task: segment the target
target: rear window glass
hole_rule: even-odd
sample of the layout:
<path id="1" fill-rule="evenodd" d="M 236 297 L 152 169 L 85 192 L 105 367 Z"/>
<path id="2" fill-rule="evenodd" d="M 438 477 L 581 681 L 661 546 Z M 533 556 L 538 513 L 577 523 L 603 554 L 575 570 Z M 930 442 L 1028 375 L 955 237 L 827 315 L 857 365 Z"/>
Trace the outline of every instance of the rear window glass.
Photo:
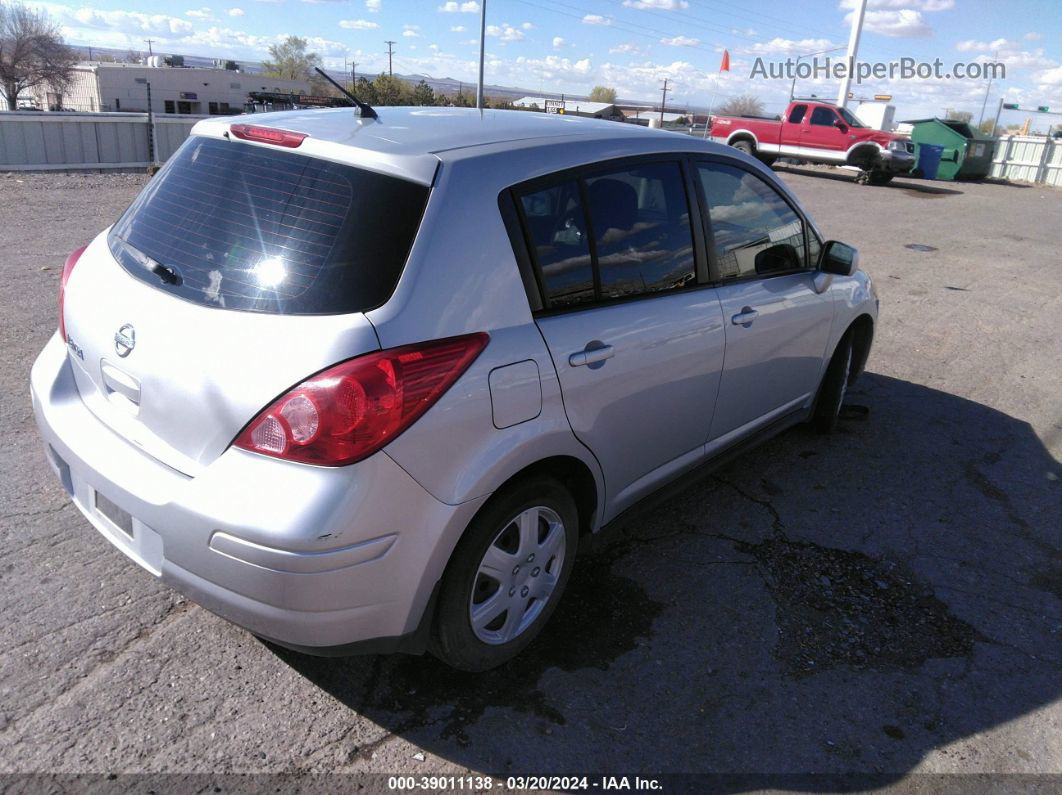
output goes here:
<path id="1" fill-rule="evenodd" d="M 294 153 L 234 142 L 196 137 L 190 138 L 151 182 L 112 229 L 109 242 L 116 259 L 134 276 L 195 303 L 232 309 L 287 314 L 335 314 L 369 310 L 385 302 L 397 283 L 423 214 L 429 188 L 405 180 Z"/>

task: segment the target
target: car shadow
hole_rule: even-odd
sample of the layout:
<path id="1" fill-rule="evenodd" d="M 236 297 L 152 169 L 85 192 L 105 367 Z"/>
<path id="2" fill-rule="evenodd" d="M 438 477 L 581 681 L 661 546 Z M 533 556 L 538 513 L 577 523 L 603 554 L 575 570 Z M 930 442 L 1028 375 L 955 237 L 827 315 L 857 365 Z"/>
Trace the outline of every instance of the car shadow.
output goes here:
<path id="1" fill-rule="evenodd" d="M 429 657 L 319 659 L 271 646 L 277 656 L 344 705 L 433 754 L 474 770 L 497 775 L 633 771 L 746 776 L 715 779 L 713 789 L 822 789 L 822 779 L 802 779 L 805 774 L 833 774 L 830 789 L 857 789 L 895 779 L 914 769 L 932 750 L 954 755 L 939 767 L 961 769 L 967 752 L 993 770 L 977 737 L 1062 697 L 1062 559 L 1056 530 L 1062 510 L 1062 469 L 1027 423 L 975 402 L 921 385 L 870 373 L 851 392 L 850 401 L 869 407 L 869 417 L 852 410 L 832 437 L 797 427 L 657 504 L 633 514 L 584 545 L 572 583 L 550 625 L 519 659 L 485 675 L 454 672 Z M 999 765 L 1033 767 L 1042 749 L 1027 747 Z M 345 749 L 349 763 L 370 755 L 377 744 L 352 745 Z"/>
<path id="2" fill-rule="evenodd" d="M 875 187 L 893 190 L 904 190 L 936 197 L 943 197 L 953 195 L 962 195 L 964 191 L 928 184 L 924 181 L 914 177 L 894 177 L 893 181 L 885 185 Z M 773 166 L 776 171 L 823 179 L 853 183 L 855 178 L 855 172 L 801 168 L 801 167 L 783 163 L 777 163 Z"/>

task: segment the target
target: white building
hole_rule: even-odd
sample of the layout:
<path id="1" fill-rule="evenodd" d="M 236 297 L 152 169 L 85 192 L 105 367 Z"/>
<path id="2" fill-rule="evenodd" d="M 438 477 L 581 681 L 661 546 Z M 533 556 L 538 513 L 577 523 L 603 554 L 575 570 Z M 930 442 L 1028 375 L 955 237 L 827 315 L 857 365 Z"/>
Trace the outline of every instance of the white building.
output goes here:
<path id="1" fill-rule="evenodd" d="M 307 94 L 310 88 L 306 81 L 283 80 L 245 72 L 195 67 L 176 67 L 100 62 L 82 62 L 75 67 L 71 84 L 61 94 L 43 86 L 37 91 L 36 100 L 41 110 L 108 111 L 144 112 L 148 110 L 147 90 L 150 82 L 152 111 L 157 114 L 223 115 L 242 112 L 250 91 L 262 91 Z"/>

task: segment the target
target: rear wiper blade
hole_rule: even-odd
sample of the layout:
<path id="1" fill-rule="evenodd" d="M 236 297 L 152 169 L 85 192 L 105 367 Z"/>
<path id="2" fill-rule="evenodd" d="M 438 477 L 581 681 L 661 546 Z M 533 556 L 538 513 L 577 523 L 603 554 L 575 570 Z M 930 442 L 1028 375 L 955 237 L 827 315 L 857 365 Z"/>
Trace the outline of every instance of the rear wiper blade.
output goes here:
<path id="1" fill-rule="evenodd" d="M 174 267 L 157 261 L 131 244 L 123 238 L 118 237 L 119 242 L 138 260 L 139 264 L 152 273 L 165 283 L 175 285 L 181 284 L 182 278 L 178 270 Z"/>

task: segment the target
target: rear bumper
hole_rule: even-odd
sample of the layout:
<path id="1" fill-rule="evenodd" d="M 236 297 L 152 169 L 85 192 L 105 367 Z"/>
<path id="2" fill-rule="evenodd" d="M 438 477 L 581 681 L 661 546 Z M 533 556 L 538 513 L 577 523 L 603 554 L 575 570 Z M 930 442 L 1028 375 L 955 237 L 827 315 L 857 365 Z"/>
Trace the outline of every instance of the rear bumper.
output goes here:
<path id="1" fill-rule="evenodd" d="M 323 468 L 289 463 L 230 448 L 194 479 L 170 469 L 103 425 L 81 402 L 62 341 L 55 335 L 35 362 L 30 380 L 34 411 L 52 466 L 77 507 L 106 539 L 145 569 L 215 613 L 259 635 L 307 651 L 383 639 L 395 647 L 417 630 L 456 540 L 485 498 L 453 506 L 437 501 L 383 452 L 347 468 Z M 116 521 L 114 506 L 129 517 Z"/>

